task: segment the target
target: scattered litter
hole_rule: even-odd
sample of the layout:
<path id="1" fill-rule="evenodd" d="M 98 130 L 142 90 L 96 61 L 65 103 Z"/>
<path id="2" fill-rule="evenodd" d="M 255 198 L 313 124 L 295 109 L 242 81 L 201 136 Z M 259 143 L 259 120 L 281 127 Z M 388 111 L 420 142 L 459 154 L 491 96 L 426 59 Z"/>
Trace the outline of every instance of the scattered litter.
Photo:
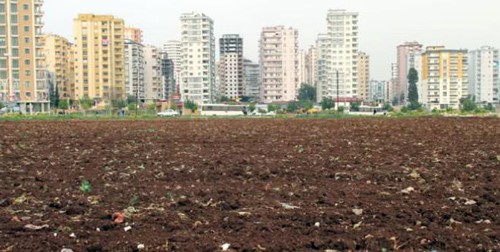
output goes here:
<path id="1" fill-rule="evenodd" d="M 143 244 L 139 244 L 137 247 L 138 250 L 142 250 L 145 249 L 145 245 Z"/>
<path id="2" fill-rule="evenodd" d="M 409 187 L 401 191 L 401 193 L 406 194 L 410 194 L 410 193 L 415 191 L 416 190 L 412 187 Z"/>
<path id="3" fill-rule="evenodd" d="M 458 224 L 459 225 L 463 223 L 456 221 L 452 218 L 449 220 L 450 224 Z"/>
<path id="4" fill-rule="evenodd" d="M 352 209 L 352 212 L 357 216 L 359 216 L 363 214 L 363 209 Z"/>
<path id="5" fill-rule="evenodd" d="M 295 209 L 300 209 L 300 207 L 291 205 L 286 203 L 280 203 L 283 208 L 288 210 Z"/>
<path id="6" fill-rule="evenodd" d="M 75 233 L 71 233 L 69 236 L 69 237 L 73 238 L 77 238 L 76 237 Z"/>
<path id="7" fill-rule="evenodd" d="M 476 201 L 472 200 L 468 200 L 464 203 L 466 206 L 475 205 L 478 203 Z"/>
<path id="8" fill-rule="evenodd" d="M 96 231 L 99 232 L 101 231 L 100 228 L 96 228 Z"/>
<path id="9" fill-rule="evenodd" d="M 353 226 L 353 230 L 354 229 L 360 228 L 363 222 L 360 222 L 356 224 Z"/>
<path id="10" fill-rule="evenodd" d="M 227 251 L 229 249 L 230 245 L 229 243 L 224 243 L 226 244 L 221 245 L 222 251 Z"/>
<path id="11" fill-rule="evenodd" d="M 491 224 L 491 221 L 489 220 L 480 220 L 475 222 L 477 224 Z"/>
<path id="12" fill-rule="evenodd" d="M 64 248 L 60 251 L 63 252 L 73 252 L 73 250 L 72 249 Z"/>
<path id="13" fill-rule="evenodd" d="M 123 223 L 125 218 L 124 214 L 123 214 L 119 212 L 115 212 L 112 216 L 114 220 L 115 223 L 119 224 Z"/>
<path id="14" fill-rule="evenodd" d="M 127 232 L 133 229 L 132 228 L 131 226 L 128 226 L 124 228 L 124 231 Z"/>
<path id="15" fill-rule="evenodd" d="M 44 229 L 49 228 L 49 224 L 48 226 L 47 224 L 39 226 L 31 224 L 28 224 L 24 226 L 25 229 L 32 230 L 40 230 Z"/>
<path id="16" fill-rule="evenodd" d="M 314 226 L 319 228 L 320 226 L 320 222 L 316 222 L 315 224 L 316 225 Z"/>
<path id="17" fill-rule="evenodd" d="M 249 212 L 238 212 L 238 215 L 243 216 L 249 216 L 252 214 Z"/>

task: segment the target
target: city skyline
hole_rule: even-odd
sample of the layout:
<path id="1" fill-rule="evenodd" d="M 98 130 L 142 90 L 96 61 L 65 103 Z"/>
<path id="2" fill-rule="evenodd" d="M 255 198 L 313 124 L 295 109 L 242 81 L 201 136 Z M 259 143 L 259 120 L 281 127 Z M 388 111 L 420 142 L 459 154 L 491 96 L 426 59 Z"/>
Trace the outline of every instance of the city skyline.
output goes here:
<path id="1" fill-rule="evenodd" d="M 332 3 L 315 0 L 302 4 L 284 5 L 282 1 L 271 3 L 260 0 L 235 4 L 226 0 L 209 2 L 199 0 L 169 1 L 143 0 L 141 8 L 133 8 L 134 1 L 124 0 L 118 5 L 114 2 L 92 0 L 74 1 L 68 6 L 66 1 L 58 0 L 48 0 L 44 2 L 45 20 L 45 33 L 53 33 L 64 36 L 73 42 L 72 21 L 80 13 L 109 14 L 125 20 L 125 25 L 144 29 L 144 42 L 160 46 L 168 40 L 180 40 L 180 14 L 193 11 L 205 13 L 215 21 L 215 37 L 219 38 L 222 34 L 233 33 L 240 34 L 246 42 L 244 55 L 253 61 L 258 60 L 258 42 L 262 27 L 282 25 L 299 29 L 299 48 L 305 49 L 314 44 L 318 34 L 326 29 L 325 22 L 328 9 L 342 9 L 359 12 L 360 42 L 359 49 L 371 55 L 371 78 L 388 80 L 390 76 L 390 66 L 396 59 L 396 46 L 407 41 L 417 41 L 425 46 L 444 45 L 450 48 L 462 48 L 472 50 L 485 45 L 500 47 L 500 34 L 490 32 L 500 26 L 500 19 L 495 19 L 495 10 L 500 9 L 500 3 L 483 0 L 476 1 L 474 5 L 462 5 L 450 0 L 439 1 L 423 0 L 417 5 L 395 0 L 381 0 L 375 4 L 360 0 L 343 0 Z"/>

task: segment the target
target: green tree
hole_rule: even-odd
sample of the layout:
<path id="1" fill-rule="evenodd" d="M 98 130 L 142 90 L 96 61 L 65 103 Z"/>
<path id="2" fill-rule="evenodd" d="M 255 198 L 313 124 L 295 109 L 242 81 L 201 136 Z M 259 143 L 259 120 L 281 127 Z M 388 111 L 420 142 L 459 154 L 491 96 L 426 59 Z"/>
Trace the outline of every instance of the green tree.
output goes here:
<path id="1" fill-rule="evenodd" d="M 63 110 L 67 110 L 69 106 L 68 101 L 64 99 L 62 101 L 61 99 L 58 105 L 58 108 Z"/>
<path id="2" fill-rule="evenodd" d="M 390 112 L 394 111 L 394 109 L 389 102 L 386 102 L 384 105 L 383 109 L 386 111 Z"/>
<path id="3" fill-rule="evenodd" d="M 399 101 L 397 97 L 394 97 L 392 101 L 392 106 L 397 106 L 399 103 Z"/>
<path id="4" fill-rule="evenodd" d="M 335 106 L 334 100 L 332 98 L 324 97 L 323 98 L 321 102 L 322 111 L 323 110 L 328 110 L 334 108 Z"/>
<path id="5" fill-rule="evenodd" d="M 362 103 L 358 101 L 356 102 L 352 102 L 350 105 L 350 110 L 355 112 L 359 112 L 361 104 Z"/>
<path id="6" fill-rule="evenodd" d="M 127 106 L 129 111 L 135 111 L 137 108 L 137 104 L 135 103 L 129 103 Z"/>
<path id="7" fill-rule="evenodd" d="M 184 106 L 186 109 L 190 109 L 192 113 L 196 113 L 195 112 L 198 108 L 198 106 L 195 102 L 190 100 L 186 100 L 184 104 Z"/>
<path id="8" fill-rule="evenodd" d="M 171 102 L 170 107 L 170 109 L 174 110 L 178 110 L 179 109 L 178 105 L 174 102 Z"/>
<path id="9" fill-rule="evenodd" d="M 86 97 L 82 98 L 79 101 L 80 108 L 84 110 L 87 110 L 91 108 L 93 104 L 93 102 L 90 98 Z"/>
<path id="10" fill-rule="evenodd" d="M 3 109 L 4 107 L 3 102 L 0 101 L 0 109 Z"/>
<path id="11" fill-rule="evenodd" d="M 317 94 L 316 92 L 316 88 L 310 85 L 306 84 L 302 84 L 301 88 L 299 90 L 299 95 L 298 97 L 299 101 L 316 101 Z"/>
<path id="12" fill-rule="evenodd" d="M 250 103 L 248 107 L 251 114 L 252 113 L 256 110 L 256 104 L 254 103 Z"/>
<path id="13" fill-rule="evenodd" d="M 295 101 L 293 101 L 289 103 L 288 102 L 286 110 L 290 113 L 295 112 L 300 109 L 299 103 Z"/>
<path id="14" fill-rule="evenodd" d="M 221 102 L 227 102 L 231 101 L 229 97 L 225 96 L 221 96 L 219 100 Z"/>
<path id="15" fill-rule="evenodd" d="M 408 91 L 409 107 L 410 110 L 418 110 L 421 106 L 418 101 L 419 97 L 417 88 L 417 84 L 419 80 L 418 73 L 416 69 L 415 68 L 411 68 L 408 75 L 409 89 Z"/>
<path id="16" fill-rule="evenodd" d="M 466 98 L 461 99 L 461 108 L 463 112 L 472 112 L 476 110 L 477 108 L 477 106 L 474 100 L 471 96 L 469 96 Z"/>
<path id="17" fill-rule="evenodd" d="M 60 99 L 59 98 L 59 91 L 57 87 L 55 87 L 53 92 L 51 92 L 50 96 L 49 100 L 50 98 L 51 107 L 54 108 L 58 108 L 59 106 Z"/>
<path id="18" fill-rule="evenodd" d="M 126 100 L 127 104 L 135 103 L 137 102 L 136 97 L 135 95 L 128 95 Z"/>
<path id="19" fill-rule="evenodd" d="M 496 111 L 495 107 L 492 105 L 494 104 L 488 103 L 485 108 L 487 111 L 494 112 Z"/>
<path id="20" fill-rule="evenodd" d="M 314 106 L 314 101 L 312 100 L 308 101 L 301 101 L 300 103 L 300 107 L 305 109 L 308 110 L 313 108 Z"/>
<path id="21" fill-rule="evenodd" d="M 241 96 L 240 98 L 240 102 L 246 102 L 244 103 L 249 102 L 253 99 L 251 97 L 247 96 Z"/>
<path id="22" fill-rule="evenodd" d="M 272 104 L 268 104 L 268 112 L 274 112 L 278 110 L 279 109 L 277 105 Z"/>
<path id="23" fill-rule="evenodd" d="M 121 109 L 126 107 L 127 105 L 127 104 L 126 100 L 118 99 L 114 99 L 116 100 L 112 100 L 112 107 L 117 109 Z"/>

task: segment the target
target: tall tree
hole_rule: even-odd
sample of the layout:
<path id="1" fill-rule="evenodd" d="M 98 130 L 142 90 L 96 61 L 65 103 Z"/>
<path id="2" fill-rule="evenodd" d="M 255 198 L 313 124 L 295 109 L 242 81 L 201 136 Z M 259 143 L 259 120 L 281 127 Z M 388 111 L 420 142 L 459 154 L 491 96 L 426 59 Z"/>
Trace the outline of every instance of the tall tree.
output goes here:
<path id="1" fill-rule="evenodd" d="M 331 98 L 323 97 L 322 102 L 321 100 L 321 105 L 323 110 L 328 110 L 334 108 L 335 106 L 334 100 Z"/>
<path id="2" fill-rule="evenodd" d="M 410 102 L 409 107 L 411 110 L 415 110 L 421 107 L 418 101 L 419 97 L 418 95 L 417 84 L 418 80 L 419 82 L 418 74 L 417 70 L 415 68 L 411 68 L 408 75 L 409 87 L 408 94 L 409 104 Z"/>
<path id="3" fill-rule="evenodd" d="M 301 101 L 316 101 L 317 94 L 316 93 L 316 88 L 308 84 L 303 84 L 299 90 L 299 94 L 298 99 Z"/>

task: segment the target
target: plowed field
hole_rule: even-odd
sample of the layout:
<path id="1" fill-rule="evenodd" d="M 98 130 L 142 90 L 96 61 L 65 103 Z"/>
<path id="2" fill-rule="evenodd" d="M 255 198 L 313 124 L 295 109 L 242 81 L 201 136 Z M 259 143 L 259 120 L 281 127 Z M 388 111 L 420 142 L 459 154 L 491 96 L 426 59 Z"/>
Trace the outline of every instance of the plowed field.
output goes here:
<path id="1" fill-rule="evenodd" d="M 60 251 L 64 248 L 76 251 L 220 251 L 223 247 L 229 251 L 270 251 L 351 250 L 500 251 L 500 119 L 463 119 L 425 118 L 400 120 L 365 119 L 353 120 L 196 120 L 108 121 L 33 121 L 0 123 L 0 251 Z"/>

